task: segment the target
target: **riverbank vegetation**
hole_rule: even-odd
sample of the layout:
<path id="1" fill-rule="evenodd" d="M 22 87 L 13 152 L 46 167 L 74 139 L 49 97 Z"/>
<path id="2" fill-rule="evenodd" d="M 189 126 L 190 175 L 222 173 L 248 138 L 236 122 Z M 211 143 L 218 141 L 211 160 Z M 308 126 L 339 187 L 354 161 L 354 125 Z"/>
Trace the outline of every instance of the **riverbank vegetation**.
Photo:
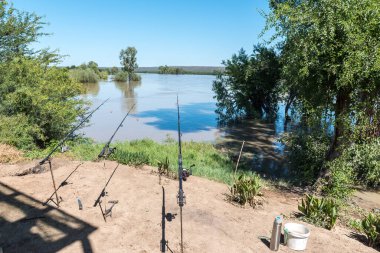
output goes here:
<path id="1" fill-rule="evenodd" d="M 314 186 L 317 193 L 329 195 L 340 198 L 347 198 L 356 187 L 377 188 L 380 171 L 380 151 L 379 147 L 380 129 L 380 55 L 377 49 L 380 47 L 379 27 L 380 7 L 375 0 L 301 1 L 271 1 L 270 13 L 264 15 L 268 21 L 265 31 L 272 29 L 275 33 L 272 38 L 272 44 L 275 48 L 262 48 L 249 55 L 242 51 L 223 62 L 227 70 L 214 81 L 214 89 L 218 103 L 217 113 L 221 122 L 230 122 L 245 118 L 253 118 L 268 119 L 268 116 L 276 116 L 279 102 L 285 103 L 285 115 L 289 116 L 289 110 L 293 111 L 291 118 L 287 117 L 286 125 L 292 119 L 292 130 L 282 138 L 289 170 L 298 184 Z"/>
<path id="2" fill-rule="evenodd" d="M 75 66 L 71 66 L 69 72 L 70 77 L 76 81 L 82 83 L 95 83 L 99 81 L 100 80 L 107 80 L 108 78 L 108 72 L 105 70 L 100 70 L 97 63 L 93 61 L 91 61 L 86 64 L 87 63 L 84 63 L 77 67 Z"/>
<path id="3" fill-rule="evenodd" d="M 0 1 L 0 143 L 8 144 L 21 149 L 43 148 L 53 141 L 62 138 L 67 131 L 85 112 L 85 102 L 78 98 L 82 88 L 80 84 L 71 79 L 67 69 L 58 68 L 55 64 L 59 62 L 60 57 L 56 52 L 45 49 L 36 51 L 31 49 L 30 45 L 46 34 L 41 31 L 44 24 L 43 19 L 35 14 L 19 11 L 4 1 Z"/>

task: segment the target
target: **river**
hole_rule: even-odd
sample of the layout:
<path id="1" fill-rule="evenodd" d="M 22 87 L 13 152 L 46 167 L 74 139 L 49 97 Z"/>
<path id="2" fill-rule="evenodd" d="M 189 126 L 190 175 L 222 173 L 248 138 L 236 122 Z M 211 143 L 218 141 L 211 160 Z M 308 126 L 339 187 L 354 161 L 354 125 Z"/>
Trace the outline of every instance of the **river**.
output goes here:
<path id="1" fill-rule="evenodd" d="M 252 169 L 258 171 L 264 171 L 268 174 L 283 174 L 282 153 L 282 146 L 275 140 L 284 131 L 283 112 L 283 106 L 280 105 L 279 115 L 276 121 L 272 124 L 259 121 L 246 122 L 239 127 L 221 128 L 217 125 L 216 102 L 212 88 L 212 83 L 216 76 L 204 75 L 177 75 L 141 74 L 141 81 L 129 83 L 117 82 L 111 80 L 90 84 L 85 84 L 86 92 L 83 96 L 92 102 L 92 108 L 96 107 L 103 101 L 109 97 L 108 102 L 101 107 L 92 117 L 88 126 L 82 130 L 85 136 L 103 142 L 108 140 L 126 113 L 134 106 L 131 112 L 115 137 L 115 141 L 132 140 L 147 138 L 162 142 L 169 138 L 177 139 L 177 113 L 176 100 L 178 95 L 180 108 L 182 139 L 185 141 L 210 142 L 221 148 L 228 148 L 237 154 L 240 148 L 241 143 L 244 139 L 246 143 L 244 150 L 252 163 Z"/>

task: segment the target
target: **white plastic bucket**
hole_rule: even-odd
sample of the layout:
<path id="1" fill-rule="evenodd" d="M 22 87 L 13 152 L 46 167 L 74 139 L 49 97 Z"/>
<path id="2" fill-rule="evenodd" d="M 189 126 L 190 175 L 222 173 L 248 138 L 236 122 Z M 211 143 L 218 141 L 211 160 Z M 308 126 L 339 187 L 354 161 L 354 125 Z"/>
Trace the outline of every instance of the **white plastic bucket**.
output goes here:
<path id="1" fill-rule="evenodd" d="M 288 223 L 284 225 L 284 239 L 285 245 L 294 250 L 305 250 L 306 248 L 308 238 L 310 234 L 310 230 L 305 226 L 301 224 L 293 223 Z"/>

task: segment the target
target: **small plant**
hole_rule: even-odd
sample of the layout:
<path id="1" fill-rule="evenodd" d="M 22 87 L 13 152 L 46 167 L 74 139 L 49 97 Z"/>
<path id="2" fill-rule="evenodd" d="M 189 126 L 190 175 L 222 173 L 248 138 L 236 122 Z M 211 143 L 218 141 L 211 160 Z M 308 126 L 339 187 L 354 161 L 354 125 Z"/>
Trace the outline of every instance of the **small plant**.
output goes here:
<path id="1" fill-rule="evenodd" d="M 169 170 L 170 162 L 167 156 L 164 161 L 158 161 L 158 166 L 159 180 L 159 184 L 161 184 L 161 176 L 171 177 L 170 176 L 170 172 Z"/>
<path id="2" fill-rule="evenodd" d="M 306 196 L 298 207 L 298 210 L 303 214 L 305 221 L 321 226 L 329 230 L 331 230 L 334 226 L 338 217 L 338 209 L 339 207 L 335 200 L 326 198 L 318 198 L 314 196 L 310 195 L 306 195 Z"/>
<path id="3" fill-rule="evenodd" d="M 368 240 L 368 245 L 371 247 L 375 247 L 380 244 L 380 216 L 379 214 L 369 213 L 369 214 L 365 216 L 362 220 L 356 220 L 351 222 L 351 226 L 353 227 L 360 232 L 365 234 Z"/>
<path id="4" fill-rule="evenodd" d="M 261 203 L 257 198 L 257 197 L 262 195 L 260 191 L 262 187 L 261 179 L 258 175 L 254 174 L 253 176 L 240 175 L 235 181 L 233 185 L 231 186 L 230 190 L 231 196 L 231 200 L 238 203 L 242 205 L 246 205 L 249 202 L 250 206 L 254 207 Z"/>

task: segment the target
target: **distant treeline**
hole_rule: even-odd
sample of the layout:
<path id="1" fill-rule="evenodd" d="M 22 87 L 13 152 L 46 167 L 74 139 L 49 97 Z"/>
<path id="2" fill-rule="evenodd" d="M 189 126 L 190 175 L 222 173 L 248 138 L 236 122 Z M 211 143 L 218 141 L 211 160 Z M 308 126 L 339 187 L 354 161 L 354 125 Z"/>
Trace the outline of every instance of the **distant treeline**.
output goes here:
<path id="1" fill-rule="evenodd" d="M 168 74 L 185 74 L 206 75 L 215 75 L 219 73 L 224 71 L 224 67 L 201 66 L 172 66 L 162 65 L 164 66 L 154 67 L 141 67 L 136 70 L 136 72 L 141 73 L 149 73 Z"/>

